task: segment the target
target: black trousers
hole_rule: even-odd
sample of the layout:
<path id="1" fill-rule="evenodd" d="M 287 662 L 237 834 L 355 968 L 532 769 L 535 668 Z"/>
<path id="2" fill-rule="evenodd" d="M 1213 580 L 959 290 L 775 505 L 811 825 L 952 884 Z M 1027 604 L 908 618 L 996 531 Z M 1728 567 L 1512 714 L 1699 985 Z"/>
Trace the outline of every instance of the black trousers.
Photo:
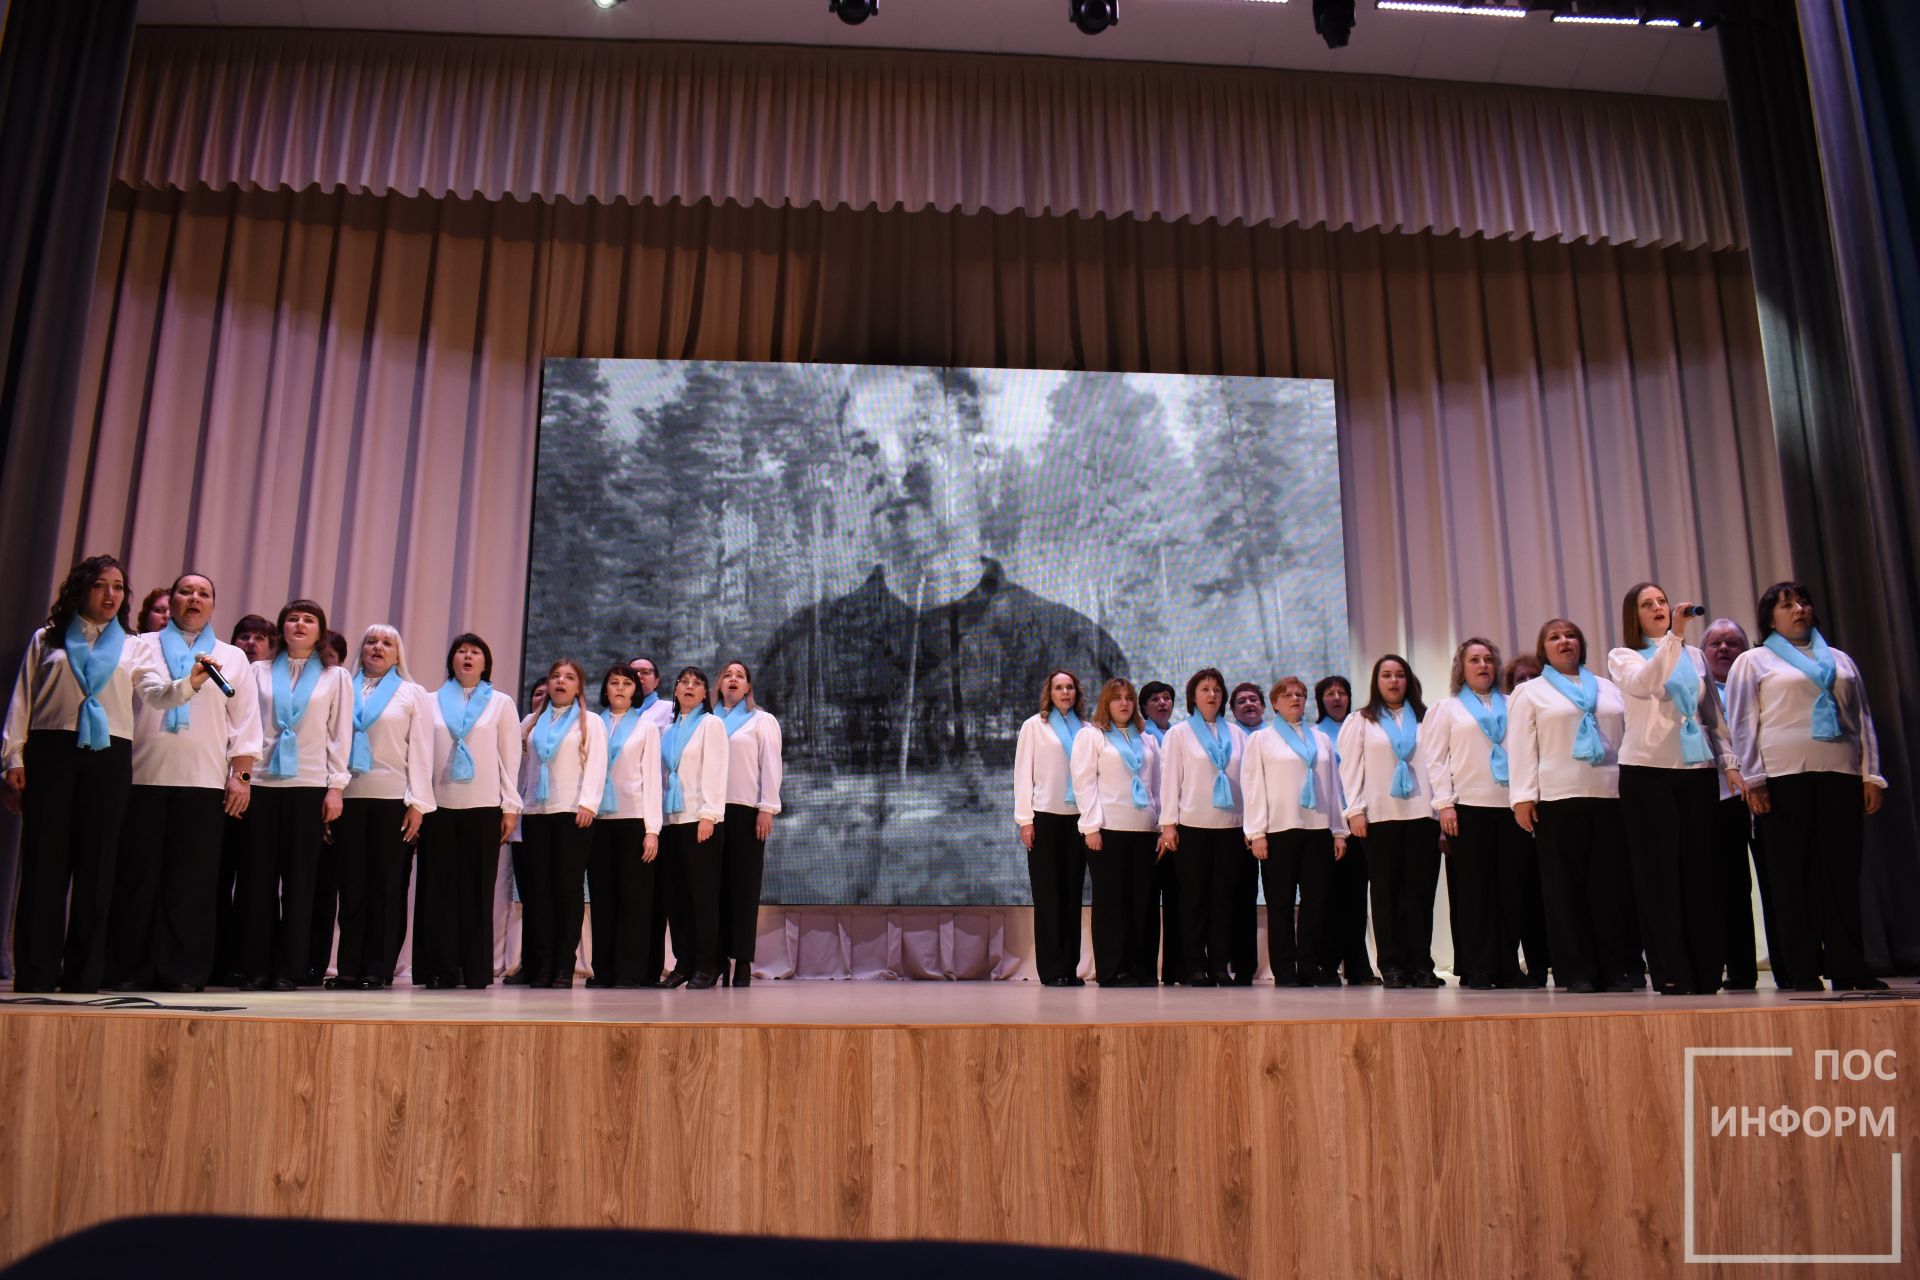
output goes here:
<path id="1" fill-rule="evenodd" d="M 1536 824 L 1541 876 L 1556 983 L 1562 987 L 1579 981 L 1598 985 L 1640 975 L 1641 955 L 1633 915 L 1623 808 L 1617 799 L 1584 797 L 1538 803 Z"/>
<path id="2" fill-rule="evenodd" d="M 1096 977 L 1103 986 L 1123 979 L 1146 984 L 1154 983 L 1158 932 L 1155 886 L 1157 831 L 1101 830 L 1101 849 L 1087 853 L 1092 882 L 1092 937 Z"/>
<path id="3" fill-rule="evenodd" d="M 1752 905 L 1753 886 L 1759 884 L 1765 932 L 1774 980 L 1783 987 L 1792 982 L 1774 946 L 1774 910 L 1755 830 L 1755 820 L 1743 796 L 1731 796 L 1716 802 L 1713 830 L 1715 893 L 1720 906 L 1726 985 L 1733 989 L 1749 989 L 1757 983 L 1758 969 Z"/>
<path id="4" fill-rule="evenodd" d="M 1514 983 L 1523 976 L 1518 956 L 1524 947 L 1525 975 L 1543 982 L 1550 967 L 1535 841 L 1520 827 L 1509 808 L 1458 805 L 1455 809 L 1459 834 L 1449 838 L 1446 868 L 1458 974 L 1464 982 Z"/>
<path id="5" fill-rule="evenodd" d="M 214 886 L 222 850 L 224 790 L 220 788 L 133 786 L 128 800 L 111 913 L 107 978 L 110 983 L 205 985 L 214 957 Z"/>
<path id="6" fill-rule="evenodd" d="M 1028 859 L 1033 909 L 1036 967 L 1042 982 L 1075 977 L 1081 957 L 1081 915 L 1087 877 L 1087 849 L 1077 826 L 1078 816 L 1040 812 L 1033 815 L 1034 836 Z"/>
<path id="7" fill-rule="evenodd" d="M 500 850 L 501 809 L 497 807 L 435 810 L 424 818 L 421 832 L 412 967 L 415 985 L 437 978 L 475 988 L 489 987 L 493 974 L 493 902 Z"/>
<path id="8" fill-rule="evenodd" d="M 1267 906 L 1269 964 L 1276 984 L 1313 983 L 1328 969 L 1326 947 L 1326 918 L 1334 865 L 1334 845 L 1331 830 L 1295 829 L 1268 833 L 1266 860 L 1256 860 Z"/>
<path id="9" fill-rule="evenodd" d="M 343 801 L 342 817 L 334 825 L 334 844 L 339 872 L 339 938 L 337 972 L 341 978 L 374 979 L 386 984 L 392 979 L 406 928 L 406 892 L 414 850 L 401 834 L 407 808 L 403 799 L 349 798 Z"/>
<path id="10" fill-rule="evenodd" d="M 524 864 L 526 875 L 518 879 L 523 909 L 522 964 L 535 987 L 557 979 L 570 980 L 574 974 L 584 914 L 584 876 L 593 841 L 592 829 L 579 827 L 573 811 L 556 814 L 529 814 L 522 818 L 522 839 L 515 862 L 517 876 Z"/>
<path id="11" fill-rule="evenodd" d="M 213 965 L 205 981 L 209 985 L 226 982 L 238 976 L 241 968 L 241 905 L 238 899 L 237 888 L 240 868 L 245 859 L 251 837 L 243 815 L 239 818 L 223 817 L 220 841 L 220 855 L 214 882 L 213 920 L 214 928 Z"/>
<path id="12" fill-rule="evenodd" d="M 304 983 L 308 972 L 315 872 L 324 838 L 323 805 L 326 790 L 320 787 L 253 787 L 246 820 L 251 834 L 247 859 L 242 866 L 238 885 L 242 909 L 242 975 L 253 980 L 272 978 Z"/>
<path id="13" fill-rule="evenodd" d="M 76 732 L 35 729 L 28 734 L 21 763 L 26 775 L 21 829 L 19 895 L 14 934 L 15 991 L 48 992 L 57 988 L 90 995 L 99 992 L 105 979 L 111 902 L 123 821 L 131 788 L 131 741 L 115 737 L 101 750 L 81 750 Z"/>
<path id="14" fill-rule="evenodd" d="M 1156 923 L 1159 939 L 1159 973 L 1162 983 L 1171 984 L 1183 981 L 1190 973 L 1185 961 L 1181 925 L 1178 864 L 1175 856 L 1159 857 L 1154 868 L 1154 887 L 1158 903 Z"/>
<path id="15" fill-rule="evenodd" d="M 1365 840 L 1348 837 L 1345 855 L 1334 865 L 1329 896 L 1327 951 L 1329 965 L 1337 963 L 1349 982 L 1373 976 L 1373 963 L 1368 950 L 1369 864 Z"/>
<path id="16" fill-rule="evenodd" d="M 708 842 L 698 842 L 696 821 L 665 824 L 659 839 L 661 874 L 666 881 L 668 923 L 672 932 L 676 971 L 689 975 L 718 975 L 721 963 L 719 934 L 720 906 L 720 873 L 725 823 L 717 824 Z"/>
<path id="17" fill-rule="evenodd" d="M 1654 985 L 1661 989 L 1710 993 L 1718 989 L 1723 965 L 1722 911 L 1716 888 L 1712 826 L 1719 782 L 1713 768 L 1679 769 L 1621 765 L 1619 794 L 1624 812 L 1641 940 Z"/>
<path id="18" fill-rule="evenodd" d="M 729 804 L 725 807 L 724 842 L 721 852 L 721 879 L 720 956 L 751 968 L 757 943 L 757 927 L 764 868 L 765 842 L 756 836 L 759 812 L 754 806 Z"/>
<path id="19" fill-rule="evenodd" d="M 1857 774 L 1811 772 L 1770 778 L 1767 783 L 1771 811 L 1758 819 L 1779 948 L 1787 972 L 1794 981 L 1810 981 L 1823 975 L 1844 986 L 1866 978 L 1859 897 L 1865 821 L 1863 782 Z"/>
<path id="20" fill-rule="evenodd" d="M 1258 873 L 1239 827 L 1210 828 L 1179 825 L 1177 850 L 1172 855 L 1179 878 L 1183 958 L 1190 969 L 1181 979 L 1209 978 L 1216 983 L 1232 982 L 1238 918 L 1252 903 Z M 1252 969 L 1242 969 L 1250 980 Z"/>
<path id="21" fill-rule="evenodd" d="M 315 863 L 311 918 L 308 933 L 307 973 L 316 982 L 325 977 L 334 957 L 337 924 L 341 905 L 343 871 L 341 865 L 336 822 L 332 840 L 323 840 Z M 343 968 L 338 971 L 344 976 L 348 971 Z"/>
<path id="22" fill-rule="evenodd" d="M 607 982 L 630 984 L 658 981 L 660 968 L 646 969 L 656 889 L 656 863 L 644 861 L 645 822 L 640 819 L 600 819 L 591 828 L 593 840 L 588 866 L 592 903 L 593 939 L 591 960 L 594 978 Z"/>
<path id="23" fill-rule="evenodd" d="M 1366 834 L 1375 939 L 1382 974 L 1394 973 L 1409 978 L 1434 971 L 1431 947 L 1434 908 L 1440 871 L 1439 826 L 1433 818 L 1370 822 Z"/>

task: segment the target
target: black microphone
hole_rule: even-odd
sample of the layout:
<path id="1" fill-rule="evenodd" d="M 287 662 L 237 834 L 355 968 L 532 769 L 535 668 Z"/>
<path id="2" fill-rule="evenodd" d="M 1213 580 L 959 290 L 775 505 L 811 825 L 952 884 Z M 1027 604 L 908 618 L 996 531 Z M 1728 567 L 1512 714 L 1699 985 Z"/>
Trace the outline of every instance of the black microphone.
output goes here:
<path id="1" fill-rule="evenodd" d="M 203 655 L 200 661 L 201 667 L 224 696 L 230 699 L 236 695 L 236 691 L 224 677 L 212 660 Z"/>
<path id="2" fill-rule="evenodd" d="M 1689 617 L 1700 617 L 1705 615 L 1706 611 L 1703 606 L 1696 604 L 1689 604 L 1679 609 L 1680 616 Z"/>

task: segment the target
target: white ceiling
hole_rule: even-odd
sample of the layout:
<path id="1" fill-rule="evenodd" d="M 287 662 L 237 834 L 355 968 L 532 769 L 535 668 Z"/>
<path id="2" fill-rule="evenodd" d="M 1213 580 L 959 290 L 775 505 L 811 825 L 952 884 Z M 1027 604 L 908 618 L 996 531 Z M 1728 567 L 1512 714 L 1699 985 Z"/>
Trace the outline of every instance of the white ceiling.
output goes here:
<path id="1" fill-rule="evenodd" d="M 1330 51 L 1313 30 L 1310 0 L 1122 0 L 1120 24 L 1097 37 L 1086 37 L 1067 22 L 1067 0 L 882 0 L 879 16 L 855 28 L 830 15 L 826 0 L 630 0 L 607 12 L 584 0 L 140 0 L 139 21 L 144 24 L 279 26 L 408 30 L 551 37 L 762 43 L 957 50 L 1349 72 L 1697 98 L 1725 96 L 1716 34 L 1691 30 L 1554 24 L 1542 14 L 1513 19 L 1381 11 L 1360 0 L 1350 47 Z"/>

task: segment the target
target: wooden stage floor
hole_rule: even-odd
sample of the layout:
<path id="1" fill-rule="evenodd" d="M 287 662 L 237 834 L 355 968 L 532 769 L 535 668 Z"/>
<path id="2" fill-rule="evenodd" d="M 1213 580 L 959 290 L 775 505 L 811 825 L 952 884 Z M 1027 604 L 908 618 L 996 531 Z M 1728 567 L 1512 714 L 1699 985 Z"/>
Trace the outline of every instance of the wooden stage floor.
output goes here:
<path id="1" fill-rule="evenodd" d="M 744 990 L 209 994 L 161 1001 L 233 1007 L 217 1013 L 0 1006 L 0 1262 L 100 1219 L 147 1212 L 237 1213 L 510 1225 L 624 1226 L 838 1237 L 1024 1241 L 1161 1254 L 1248 1276 L 1912 1275 L 1920 1208 L 1899 1163 L 1920 1110 L 1920 987 L 1900 983 L 1895 1000 L 1790 998 L 1776 991 L 1698 998 L 1360 990 L 1054 990 L 1027 983 L 763 982 Z M 1826 1049 L 1840 1051 L 1838 1079 L 1819 1069 Z"/>

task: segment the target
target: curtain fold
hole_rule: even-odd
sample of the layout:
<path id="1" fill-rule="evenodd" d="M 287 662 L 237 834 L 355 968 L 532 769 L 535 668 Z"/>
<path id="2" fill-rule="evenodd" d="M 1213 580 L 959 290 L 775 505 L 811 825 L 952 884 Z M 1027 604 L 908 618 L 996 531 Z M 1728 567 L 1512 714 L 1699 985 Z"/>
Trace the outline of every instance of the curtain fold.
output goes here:
<path id="1" fill-rule="evenodd" d="M 115 177 L 125 185 L 597 203 L 712 204 L 1119 217 L 1729 249 L 1745 245 L 1730 139 L 1721 103 L 1371 77 L 927 52 L 510 39 L 382 33 L 143 27 L 134 61 Z"/>
<path id="2" fill-rule="evenodd" d="M 471 626 L 490 639 L 499 671 L 519 671 L 526 575 L 566 570 L 527 564 L 540 363 L 546 355 L 842 361 L 1327 377 L 1337 380 L 1353 669 L 1385 650 L 1407 653 L 1432 683 L 1442 679 L 1456 637 L 1479 632 L 1525 648 L 1546 616 L 1563 612 L 1605 637 L 1624 585 L 1647 576 L 1741 618 L 1788 558 L 1745 255 L 1364 233 L 1183 225 L 1151 221 L 693 206 L 589 206 L 418 200 L 313 193 L 163 192 L 117 189 L 110 208 L 60 519 L 60 561 L 103 547 L 127 550 L 139 590 L 192 565 L 216 578 L 223 621 L 306 594 L 326 602 L 346 631 L 390 620 L 424 653 Z M 658 654 L 669 665 L 716 656 Z"/>

